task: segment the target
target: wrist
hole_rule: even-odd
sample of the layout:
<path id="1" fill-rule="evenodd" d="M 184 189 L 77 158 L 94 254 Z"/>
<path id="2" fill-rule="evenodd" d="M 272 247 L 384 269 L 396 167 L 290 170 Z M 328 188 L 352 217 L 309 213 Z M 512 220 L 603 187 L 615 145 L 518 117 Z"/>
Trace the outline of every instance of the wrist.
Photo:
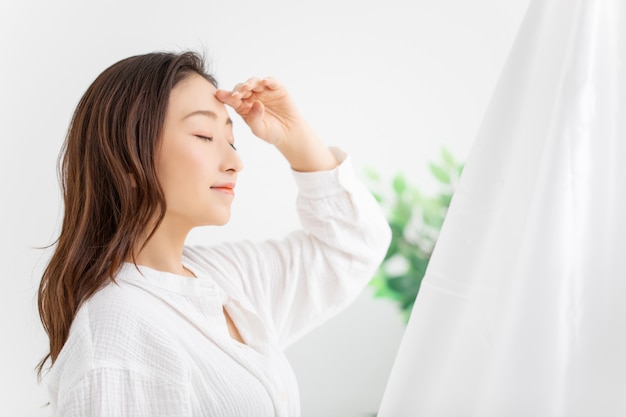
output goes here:
<path id="1" fill-rule="evenodd" d="M 292 169 L 296 171 L 303 172 L 325 171 L 334 169 L 339 163 L 327 146 L 326 146 L 308 126 L 299 132 L 295 132 L 286 140 L 282 143 L 276 145 L 276 147 L 288 161 Z"/>

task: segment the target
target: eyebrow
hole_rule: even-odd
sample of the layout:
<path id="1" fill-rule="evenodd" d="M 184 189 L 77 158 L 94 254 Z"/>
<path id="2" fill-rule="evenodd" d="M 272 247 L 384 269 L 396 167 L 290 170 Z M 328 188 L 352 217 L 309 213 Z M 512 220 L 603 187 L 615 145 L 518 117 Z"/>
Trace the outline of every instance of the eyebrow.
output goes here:
<path id="1" fill-rule="evenodd" d="M 219 119 L 216 113 L 210 110 L 196 110 L 186 115 L 183 119 L 184 120 L 190 117 L 198 115 L 202 115 L 210 118 L 215 120 Z M 230 125 L 234 124 L 233 123 L 231 117 L 227 118 L 227 119 L 225 124 Z"/>

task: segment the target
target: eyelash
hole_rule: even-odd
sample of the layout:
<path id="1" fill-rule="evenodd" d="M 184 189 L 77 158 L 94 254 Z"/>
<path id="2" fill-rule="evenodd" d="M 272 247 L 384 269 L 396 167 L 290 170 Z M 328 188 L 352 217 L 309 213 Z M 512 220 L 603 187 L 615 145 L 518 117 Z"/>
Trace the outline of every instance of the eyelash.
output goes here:
<path id="1" fill-rule="evenodd" d="M 213 138 L 211 137 L 200 135 L 194 135 L 200 139 L 205 140 L 211 142 L 213 141 Z M 236 151 L 237 149 L 233 143 L 229 143 L 229 144 L 232 148 L 232 149 Z"/>

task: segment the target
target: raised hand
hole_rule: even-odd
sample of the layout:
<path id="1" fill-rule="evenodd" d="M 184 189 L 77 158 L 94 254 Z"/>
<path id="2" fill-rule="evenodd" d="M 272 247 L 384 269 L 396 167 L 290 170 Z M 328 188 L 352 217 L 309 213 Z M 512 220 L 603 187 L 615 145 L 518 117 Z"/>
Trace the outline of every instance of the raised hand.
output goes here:
<path id="1" fill-rule="evenodd" d="M 254 135 L 277 147 L 280 152 L 286 157 L 293 169 L 300 171 L 315 171 L 332 169 L 337 165 L 337 161 L 329 150 L 317 137 L 297 108 L 284 86 L 272 77 L 267 78 L 250 78 L 246 82 L 238 84 L 230 91 L 218 89 L 216 93 L 216 98 L 236 111 L 250 127 Z"/>
<path id="2" fill-rule="evenodd" d="M 221 101 L 234 109 L 250 127 L 255 136 L 277 146 L 285 145 L 288 140 L 307 128 L 306 123 L 300 114 L 284 86 L 273 78 L 250 78 L 245 82 L 236 85 L 232 91 L 218 90 L 215 96 Z"/>

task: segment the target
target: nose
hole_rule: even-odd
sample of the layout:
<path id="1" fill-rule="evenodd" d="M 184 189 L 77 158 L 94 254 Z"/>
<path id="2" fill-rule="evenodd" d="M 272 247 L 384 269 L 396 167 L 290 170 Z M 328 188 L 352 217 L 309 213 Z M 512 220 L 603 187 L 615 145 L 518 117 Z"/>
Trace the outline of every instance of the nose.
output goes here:
<path id="1" fill-rule="evenodd" d="M 236 173 L 240 172 L 243 168 L 243 163 L 237 152 L 233 146 L 228 141 L 224 141 L 226 148 L 224 156 L 222 160 L 222 171 L 230 171 Z"/>

